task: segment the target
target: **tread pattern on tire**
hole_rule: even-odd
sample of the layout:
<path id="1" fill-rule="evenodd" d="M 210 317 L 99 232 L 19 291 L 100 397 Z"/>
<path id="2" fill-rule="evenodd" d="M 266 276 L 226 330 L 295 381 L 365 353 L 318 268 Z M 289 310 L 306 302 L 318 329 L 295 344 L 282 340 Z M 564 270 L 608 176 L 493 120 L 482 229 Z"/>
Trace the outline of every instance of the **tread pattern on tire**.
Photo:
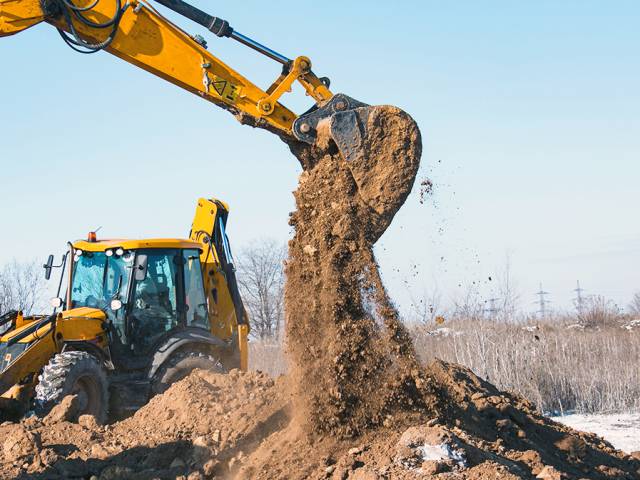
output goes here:
<path id="1" fill-rule="evenodd" d="M 169 378 L 185 368 L 180 365 L 191 359 L 195 361 L 190 363 L 200 364 L 202 366 L 194 366 L 192 370 L 198 368 L 224 373 L 224 368 L 220 360 L 213 355 L 200 351 L 182 351 L 171 356 L 168 360 L 164 362 L 154 376 L 152 382 L 152 396 L 163 392 L 171 385 L 167 383 L 162 379 Z"/>
<path id="2" fill-rule="evenodd" d="M 86 352 L 80 351 L 67 351 L 54 355 L 38 377 L 38 382 L 35 388 L 35 411 L 40 416 L 45 416 L 55 404 L 61 401 L 70 391 L 71 385 L 67 382 L 72 370 L 92 370 L 97 377 L 101 390 L 104 414 L 96 419 L 99 423 L 106 421 L 106 417 L 108 405 L 108 382 L 106 374 L 98 359 Z"/>

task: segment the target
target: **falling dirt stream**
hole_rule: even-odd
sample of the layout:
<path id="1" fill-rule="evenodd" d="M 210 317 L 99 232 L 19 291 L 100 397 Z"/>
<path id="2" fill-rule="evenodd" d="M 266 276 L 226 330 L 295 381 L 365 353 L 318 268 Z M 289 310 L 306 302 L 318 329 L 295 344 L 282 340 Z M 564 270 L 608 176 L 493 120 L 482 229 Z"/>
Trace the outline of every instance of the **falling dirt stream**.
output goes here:
<path id="1" fill-rule="evenodd" d="M 405 113 L 394 107 L 375 107 L 369 112 L 368 125 L 363 126 L 369 140 L 358 156 L 347 161 L 340 153 L 326 131 L 321 132 L 315 146 L 295 145 L 291 149 L 304 167 L 295 196 L 297 208 L 289 221 L 296 231 L 290 243 L 286 271 L 285 305 L 286 317 L 286 342 L 291 368 L 290 376 L 296 389 L 296 412 L 308 420 L 313 430 L 342 435 L 354 435 L 368 427 L 379 424 L 395 409 L 419 406 L 406 404 L 423 384 L 411 342 L 386 294 L 373 253 L 373 245 L 385 231 L 411 191 L 419 166 L 422 147 L 420 133 L 414 121 Z"/>

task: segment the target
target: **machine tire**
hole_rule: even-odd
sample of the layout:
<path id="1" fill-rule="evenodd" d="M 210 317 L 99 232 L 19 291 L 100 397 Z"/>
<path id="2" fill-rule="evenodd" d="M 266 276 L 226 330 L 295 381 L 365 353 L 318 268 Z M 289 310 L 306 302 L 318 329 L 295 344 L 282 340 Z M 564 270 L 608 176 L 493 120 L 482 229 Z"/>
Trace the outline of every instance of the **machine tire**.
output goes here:
<path id="1" fill-rule="evenodd" d="M 94 416 L 97 423 L 102 424 L 106 422 L 108 417 L 108 381 L 106 373 L 100 361 L 94 356 L 84 351 L 67 351 L 54 356 L 44 368 L 38 378 L 38 383 L 35 388 L 35 411 L 40 416 L 45 416 L 58 403 L 68 395 L 79 395 L 80 409 L 78 416 L 88 414 Z"/>
<path id="2" fill-rule="evenodd" d="M 168 389 L 172 384 L 181 380 L 190 374 L 194 369 L 200 369 L 218 373 L 224 373 L 224 368 L 219 359 L 208 353 L 193 351 L 183 351 L 175 354 L 166 361 L 160 368 L 152 380 L 151 393 L 152 396 L 162 393 Z"/>

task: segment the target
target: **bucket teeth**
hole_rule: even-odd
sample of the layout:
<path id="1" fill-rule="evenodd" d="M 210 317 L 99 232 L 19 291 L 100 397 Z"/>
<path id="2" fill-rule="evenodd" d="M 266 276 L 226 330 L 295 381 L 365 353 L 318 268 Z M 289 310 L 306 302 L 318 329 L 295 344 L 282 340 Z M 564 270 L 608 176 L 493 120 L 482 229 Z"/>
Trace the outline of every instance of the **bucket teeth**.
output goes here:
<path id="1" fill-rule="evenodd" d="M 364 147 L 366 148 L 365 141 L 367 134 L 367 121 L 370 109 L 369 107 L 363 107 L 343 112 L 337 112 L 331 117 L 330 124 L 330 132 L 344 159 L 348 162 L 354 161 L 358 155 L 362 155 Z"/>

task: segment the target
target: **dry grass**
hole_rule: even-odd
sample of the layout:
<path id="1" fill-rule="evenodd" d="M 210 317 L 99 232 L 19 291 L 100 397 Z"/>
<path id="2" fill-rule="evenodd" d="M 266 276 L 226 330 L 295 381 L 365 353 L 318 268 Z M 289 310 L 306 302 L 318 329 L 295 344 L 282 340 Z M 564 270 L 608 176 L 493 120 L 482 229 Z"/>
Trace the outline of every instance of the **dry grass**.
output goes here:
<path id="1" fill-rule="evenodd" d="M 411 328 L 417 351 L 424 362 L 437 358 L 466 365 L 479 375 L 501 388 L 519 393 L 534 402 L 541 411 L 550 412 L 576 411 L 583 413 L 640 410 L 640 328 L 629 331 L 616 324 L 601 327 L 580 329 L 558 321 L 541 323 L 530 322 L 522 324 L 501 323 L 478 319 L 474 320 L 459 320 L 447 323 L 445 329 L 419 327 Z M 252 342 L 251 347 L 251 367 L 275 375 L 286 373 L 286 358 L 280 345 Z"/>
<path id="2" fill-rule="evenodd" d="M 544 323 L 510 324 L 477 320 L 456 322 L 448 326 L 448 335 L 433 329 L 418 328 L 413 331 L 416 347 L 424 362 L 435 357 L 465 365 L 482 377 L 502 388 L 519 393 L 533 401 L 541 411 L 577 411 L 582 413 L 631 410 L 640 409 L 640 369 L 637 364 L 640 357 L 640 329 L 629 331 L 616 324 L 601 328 L 580 328 L 575 325 Z"/>

